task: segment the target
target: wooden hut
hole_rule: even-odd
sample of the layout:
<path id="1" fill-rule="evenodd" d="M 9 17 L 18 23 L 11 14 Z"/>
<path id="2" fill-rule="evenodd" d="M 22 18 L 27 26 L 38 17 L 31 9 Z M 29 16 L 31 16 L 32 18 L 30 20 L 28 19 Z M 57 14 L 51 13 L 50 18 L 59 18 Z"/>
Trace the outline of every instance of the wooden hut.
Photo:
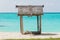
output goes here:
<path id="1" fill-rule="evenodd" d="M 44 5 L 16 5 L 16 6 L 18 9 L 18 14 L 20 17 L 20 32 L 23 34 L 24 33 L 23 28 L 23 16 L 37 16 L 37 27 L 38 31 L 36 31 L 40 34 L 41 34 L 41 16 L 43 13 L 43 9 Z M 40 19 L 40 22 L 39 20 Z M 40 17 L 40 18 L 39 18 L 39 17 Z"/>

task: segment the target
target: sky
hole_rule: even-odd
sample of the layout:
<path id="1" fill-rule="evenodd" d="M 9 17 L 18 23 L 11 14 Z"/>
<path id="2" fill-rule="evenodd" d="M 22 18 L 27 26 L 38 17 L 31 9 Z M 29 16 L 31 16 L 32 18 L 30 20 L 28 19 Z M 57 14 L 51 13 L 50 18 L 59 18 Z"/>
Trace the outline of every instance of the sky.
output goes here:
<path id="1" fill-rule="evenodd" d="M 17 12 L 18 11 L 16 7 L 16 5 L 44 5 L 44 12 L 60 12 L 60 0 L 0 0 L 0 12 Z"/>

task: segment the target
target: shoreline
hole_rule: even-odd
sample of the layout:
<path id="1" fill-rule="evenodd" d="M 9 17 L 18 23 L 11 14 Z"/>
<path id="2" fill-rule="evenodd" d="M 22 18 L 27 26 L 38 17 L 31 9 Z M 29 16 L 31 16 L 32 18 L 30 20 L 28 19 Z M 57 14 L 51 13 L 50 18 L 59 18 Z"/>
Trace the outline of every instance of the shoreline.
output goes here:
<path id="1" fill-rule="evenodd" d="M 40 35 L 33 35 L 31 34 L 23 35 L 19 32 L 0 32 L 0 39 L 27 39 L 34 38 L 34 39 L 38 38 L 42 39 L 47 38 L 60 38 L 60 32 L 42 32 L 42 34 Z"/>

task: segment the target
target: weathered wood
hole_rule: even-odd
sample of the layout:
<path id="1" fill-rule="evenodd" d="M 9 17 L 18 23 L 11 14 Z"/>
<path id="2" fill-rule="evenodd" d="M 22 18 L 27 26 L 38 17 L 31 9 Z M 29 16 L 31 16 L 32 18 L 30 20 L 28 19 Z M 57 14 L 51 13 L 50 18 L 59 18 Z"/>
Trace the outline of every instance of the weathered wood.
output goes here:
<path id="1" fill-rule="evenodd" d="M 20 17 L 20 30 L 23 35 L 23 19 L 21 15 Z"/>
<path id="2" fill-rule="evenodd" d="M 21 16 L 33 16 L 42 15 L 43 13 L 43 9 L 44 5 L 18 5 L 16 6 L 18 9 L 18 15 Z"/>
<path id="3" fill-rule="evenodd" d="M 43 9 L 44 5 L 16 5 L 16 6 L 18 9 L 18 16 L 20 16 L 20 28 L 22 35 L 23 33 L 23 20 L 22 16 L 37 16 L 37 23 L 38 33 L 41 34 L 41 15 L 43 15 Z M 39 17 L 40 15 L 40 19 Z M 31 10 L 30 11 L 30 9 L 31 9 Z M 40 23 L 40 24 L 39 25 L 39 23 Z"/>
<path id="4" fill-rule="evenodd" d="M 29 14 L 18 14 L 18 16 L 37 16 L 44 15 L 42 13 L 40 14 L 31 14 L 33 15 Z"/>
<path id="5" fill-rule="evenodd" d="M 42 21 L 41 18 L 42 18 L 40 14 L 40 34 L 41 34 L 42 27 L 41 29 L 42 22 L 41 24 Z"/>
<path id="6" fill-rule="evenodd" d="M 44 5 L 16 5 L 16 7 L 31 7 L 29 6 L 36 7 L 44 7 Z"/>
<path id="7" fill-rule="evenodd" d="M 40 35 L 41 33 L 41 14 L 40 16 L 40 22 L 39 20 L 39 16 L 37 16 L 37 30 L 39 33 Z"/>
<path id="8" fill-rule="evenodd" d="M 37 31 L 39 31 L 39 16 L 37 16 Z"/>

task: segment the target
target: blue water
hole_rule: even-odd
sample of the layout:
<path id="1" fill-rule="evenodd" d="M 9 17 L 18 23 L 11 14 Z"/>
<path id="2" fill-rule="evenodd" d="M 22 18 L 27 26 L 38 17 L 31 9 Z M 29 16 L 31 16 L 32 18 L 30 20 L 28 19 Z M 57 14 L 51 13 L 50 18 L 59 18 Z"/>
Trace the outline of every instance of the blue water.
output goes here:
<path id="1" fill-rule="evenodd" d="M 0 14 L 0 32 L 20 32 L 20 17 L 16 14 L 18 13 L 12 12 L 4 12 L 6 13 L 3 12 L 1 13 Z M 60 12 L 45 12 L 43 16 L 42 14 L 42 32 L 60 32 L 60 13 L 59 15 Z M 32 31 L 37 31 L 37 24 L 36 20 L 37 22 L 36 16 L 28 17 L 29 16 L 25 16 L 23 17 L 23 21 L 24 25 L 23 23 L 24 27 L 24 31 L 29 31 L 27 30 Z"/>

